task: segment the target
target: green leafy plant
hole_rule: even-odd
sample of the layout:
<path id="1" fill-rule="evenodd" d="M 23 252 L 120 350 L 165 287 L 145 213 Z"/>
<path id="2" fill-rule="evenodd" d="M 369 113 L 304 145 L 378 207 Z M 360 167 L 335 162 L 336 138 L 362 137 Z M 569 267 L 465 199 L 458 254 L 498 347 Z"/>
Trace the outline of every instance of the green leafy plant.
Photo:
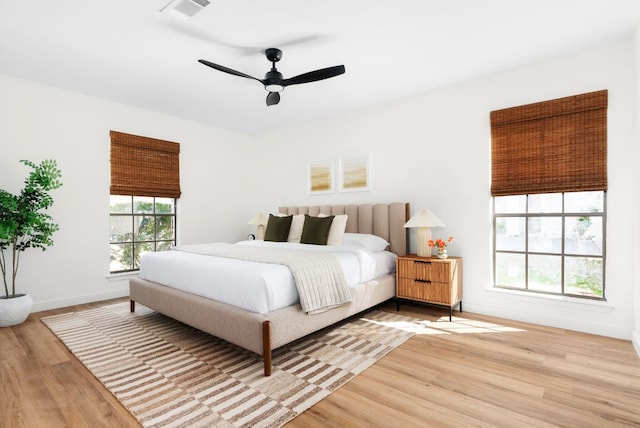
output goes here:
<path id="1" fill-rule="evenodd" d="M 53 205 L 53 199 L 48 192 L 63 186 L 60 180 L 61 173 L 55 160 L 44 160 L 39 165 L 27 160 L 20 161 L 33 170 L 25 180 L 23 189 L 16 196 L 0 188 L 0 266 L 3 277 L 6 298 L 16 297 L 16 278 L 19 268 L 20 254 L 28 248 L 38 248 L 44 251 L 53 244 L 52 236 L 60 227 L 53 221 L 52 217 L 44 212 Z M 6 255 L 11 252 L 11 259 L 7 260 Z"/>

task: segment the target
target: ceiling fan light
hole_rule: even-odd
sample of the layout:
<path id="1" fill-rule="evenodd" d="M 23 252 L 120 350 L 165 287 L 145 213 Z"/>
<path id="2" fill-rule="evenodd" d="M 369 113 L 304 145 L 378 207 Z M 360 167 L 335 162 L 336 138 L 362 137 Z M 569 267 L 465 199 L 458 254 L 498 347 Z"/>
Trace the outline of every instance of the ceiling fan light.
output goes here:
<path id="1" fill-rule="evenodd" d="M 265 84 L 265 89 L 269 92 L 280 92 L 284 90 L 284 86 L 276 84 L 267 84 L 266 86 Z"/>

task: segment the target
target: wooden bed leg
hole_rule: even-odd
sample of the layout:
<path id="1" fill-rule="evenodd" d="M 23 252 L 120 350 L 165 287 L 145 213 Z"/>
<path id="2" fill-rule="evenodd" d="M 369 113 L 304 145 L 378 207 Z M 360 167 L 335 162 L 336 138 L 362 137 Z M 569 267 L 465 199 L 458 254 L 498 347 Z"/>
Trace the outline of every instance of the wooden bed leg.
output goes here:
<path id="1" fill-rule="evenodd" d="M 263 346 L 264 368 L 264 376 L 271 376 L 272 365 L 271 344 L 271 321 L 264 321 L 262 325 L 263 325 Z"/>
<path id="2" fill-rule="evenodd" d="M 130 312 L 135 312 L 135 302 L 134 300 L 130 300 Z"/>

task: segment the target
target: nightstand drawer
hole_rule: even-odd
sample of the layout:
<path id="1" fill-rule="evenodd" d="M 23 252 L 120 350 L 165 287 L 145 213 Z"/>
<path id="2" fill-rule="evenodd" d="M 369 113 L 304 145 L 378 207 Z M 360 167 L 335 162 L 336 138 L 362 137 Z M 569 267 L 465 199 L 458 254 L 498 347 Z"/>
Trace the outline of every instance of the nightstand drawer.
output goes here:
<path id="1" fill-rule="evenodd" d="M 450 263 L 446 262 L 438 262 L 404 259 L 398 259 L 398 276 L 404 278 L 410 278 L 418 280 L 428 280 L 435 282 L 449 283 L 451 279 L 451 272 Z"/>
<path id="2" fill-rule="evenodd" d="M 416 280 L 408 278 L 403 278 L 399 277 L 397 285 L 397 297 L 444 304 L 449 305 L 451 304 L 450 284 L 446 283 L 429 281 Z"/>

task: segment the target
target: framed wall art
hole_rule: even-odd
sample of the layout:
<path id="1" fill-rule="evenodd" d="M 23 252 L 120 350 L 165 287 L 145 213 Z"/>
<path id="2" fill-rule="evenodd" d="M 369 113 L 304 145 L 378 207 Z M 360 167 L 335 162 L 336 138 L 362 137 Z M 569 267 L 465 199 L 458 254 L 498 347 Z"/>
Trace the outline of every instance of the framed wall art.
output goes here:
<path id="1" fill-rule="evenodd" d="M 339 192 L 371 191 L 371 169 L 370 154 L 358 157 L 340 158 L 339 177 Z"/>
<path id="2" fill-rule="evenodd" d="M 319 194 L 334 193 L 334 178 L 335 174 L 334 169 L 334 159 L 330 160 L 318 161 L 308 163 L 307 173 L 308 177 L 308 183 L 307 188 L 309 194 Z"/>

